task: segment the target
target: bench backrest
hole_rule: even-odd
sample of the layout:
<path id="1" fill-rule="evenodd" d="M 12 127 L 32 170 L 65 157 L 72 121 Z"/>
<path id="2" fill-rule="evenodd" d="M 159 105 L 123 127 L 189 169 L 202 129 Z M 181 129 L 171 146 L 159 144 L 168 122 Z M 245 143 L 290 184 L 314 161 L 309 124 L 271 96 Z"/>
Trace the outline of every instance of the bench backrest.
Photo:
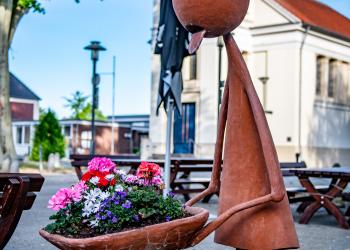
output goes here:
<path id="1" fill-rule="evenodd" d="M 6 173 L 0 173 L 0 242 L 0 249 L 3 249 L 11 237 L 18 223 L 21 216 L 23 210 L 31 209 L 36 196 L 34 192 L 38 192 L 40 191 L 44 181 L 44 179 L 41 175 L 37 174 L 28 174 Z"/>

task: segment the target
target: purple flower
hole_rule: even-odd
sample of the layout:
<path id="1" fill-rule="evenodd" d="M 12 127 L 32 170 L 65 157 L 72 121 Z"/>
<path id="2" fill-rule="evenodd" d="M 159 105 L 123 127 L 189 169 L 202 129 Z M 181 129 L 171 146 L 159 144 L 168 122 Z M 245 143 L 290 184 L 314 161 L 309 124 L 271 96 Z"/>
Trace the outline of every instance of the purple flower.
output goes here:
<path id="1" fill-rule="evenodd" d="M 112 220 L 113 223 L 117 223 L 118 221 L 117 217 L 113 217 Z"/>
<path id="2" fill-rule="evenodd" d="M 168 223 L 171 219 L 171 217 L 170 216 L 166 216 L 165 219 Z"/>
<path id="3" fill-rule="evenodd" d="M 127 195 L 127 193 L 123 191 L 119 192 L 117 192 L 117 193 L 121 199 L 124 199 Z"/>
<path id="4" fill-rule="evenodd" d="M 168 195 L 168 197 L 172 198 L 176 195 L 172 192 L 169 192 Z"/>
<path id="5" fill-rule="evenodd" d="M 139 219 L 139 215 L 134 215 L 133 218 L 136 222 L 139 222 L 140 218 Z"/>
<path id="6" fill-rule="evenodd" d="M 107 218 L 107 216 L 103 215 L 101 216 L 101 220 L 106 220 Z"/>
<path id="7" fill-rule="evenodd" d="M 128 200 L 127 199 L 123 205 L 122 203 L 122 207 L 126 209 L 132 208 L 131 207 L 132 205 L 130 201 Z"/>
<path id="8" fill-rule="evenodd" d="M 113 216 L 112 212 L 110 211 L 105 212 L 107 213 L 107 217 L 110 218 L 114 217 Z"/>

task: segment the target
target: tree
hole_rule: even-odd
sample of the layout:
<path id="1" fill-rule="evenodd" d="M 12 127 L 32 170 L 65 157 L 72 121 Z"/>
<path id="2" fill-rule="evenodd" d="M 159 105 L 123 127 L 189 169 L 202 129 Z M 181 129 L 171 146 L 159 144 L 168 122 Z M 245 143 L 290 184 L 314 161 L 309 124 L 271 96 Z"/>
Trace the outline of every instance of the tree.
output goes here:
<path id="1" fill-rule="evenodd" d="M 8 52 L 18 25 L 23 16 L 31 10 L 34 12 L 43 13 L 45 12 L 43 8 L 38 0 L 0 0 L 0 171 L 9 171 L 14 172 L 18 171 L 18 166 L 19 166 L 13 141 L 12 132 L 11 118 L 9 96 L 9 73 Z M 75 0 L 78 4 L 79 0 Z"/>
<path id="2" fill-rule="evenodd" d="M 40 117 L 39 124 L 36 128 L 33 143 L 33 147 L 30 158 L 33 160 L 38 161 L 40 157 L 40 145 L 42 148 L 42 152 L 43 160 L 47 160 L 51 153 L 59 153 L 60 156 L 63 157 L 65 152 L 65 144 L 64 137 L 62 134 L 61 128 L 54 112 L 49 109 L 48 111 L 43 113 Z"/>
<path id="3" fill-rule="evenodd" d="M 91 114 L 92 112 L 92 107 L 91 103 L 89 103 L 83 108 L 82 112 L 79 115 L 79 119 L 84 120 L 91 120 L 92 118 Z M 95 110 L 95 114 L 96 120 L 104 121 L 107 120 L 107 119 L 100 110 L 96 109 Z"/>
<path id="4" fill-rule="evenodd" d="M 80 116 L 81 113 L 86 106 L 86 101 L 87 103 L 88 96 L 84 96 L 84 95 L 81 91 L 77 91 L 71 95 L 71 98 L 64 98 L 67 102 L 68 103 L 64 106 L 67 107 L 68 107 L 72 110 L 72 114 L 70 117 L 70 118 L 75 119 L 81 119 Z"/>
<path id="5" fill-rule="evenodd" d="M 77 91 L 71 95 L 71 98 L 63 98 L 68 102 L 65 106 L 70 108 L 72 110 L 72 114 L 70 117 L 71 119 L 86 120 L 91 120 L 91 117 L 92 107 L 91 103 L 87 103 L 88 96 L 84 96 L 83 92 Z M 101 120 L 103 121 L 107 120 L 107 119 L 100 110 L 96 109 L 95 110 L 95 115 L 97 120 Z"/>

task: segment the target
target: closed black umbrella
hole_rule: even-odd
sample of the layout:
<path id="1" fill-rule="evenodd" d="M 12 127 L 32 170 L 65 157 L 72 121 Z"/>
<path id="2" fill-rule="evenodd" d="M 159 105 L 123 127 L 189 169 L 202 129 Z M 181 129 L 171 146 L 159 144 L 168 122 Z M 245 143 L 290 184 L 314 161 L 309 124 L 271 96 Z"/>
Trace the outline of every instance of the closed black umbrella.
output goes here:
<path id="1" fill-rule="evenodd" d="M 183 82 L 182 77 L 181 70 L 184 58 L 189 55 L 188 50 L 188 40 L 189 34 L 187 30 L 185 30 L 176 17 L 171 0 L 161 0 L 160 16 L 157 39 L 155 50 L 155 54 L 161 54 L 161 69 L 157 107 L 157 112 L 158 112 L 161 104 L 164 103 L 165 110 L 168 111 L 168 98 L 172 98 L 179 113 L 181 113 L 181 95 Z"/>
<path id="2" fill-rule="evenodd" d="M 161 55 L 161 70 L 158 94 L 157 113 L 158 114 L 160 106 L 163 102 L 167 115 L 166 141 L 165 164 L 165 175 L 164 173 L 165 185 L 164 196 L 166 196 L 170 190 L 170 162 L 171 148 L 170 144 L 171 140 L 172 121 L 174 106 L 181 115 L 181 94 L 183 87 L 183 83 L 181 71 L 184 57 L 188 56 L 188 38 L 189 34 L 183 27 L 178 20 L 173 9 L 172 0 L 161 0 L 160 13 L 160 17 L 156 44 L 155 53 Z"/>

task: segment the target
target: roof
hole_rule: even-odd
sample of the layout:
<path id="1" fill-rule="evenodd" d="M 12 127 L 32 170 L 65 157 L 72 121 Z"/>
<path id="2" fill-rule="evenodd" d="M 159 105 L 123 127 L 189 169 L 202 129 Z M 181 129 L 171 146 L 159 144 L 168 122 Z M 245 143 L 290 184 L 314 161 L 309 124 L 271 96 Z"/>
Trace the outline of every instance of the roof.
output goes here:
<path id="1" fill-rule="evenodd" d="M 314 0 L 274 0 L 298 18 L 305 24 L 315 27 L 320 32 L 324 31 L 330 34 L 336 35 L 341 38 L 350 39 L 350 19 L 344 16 L 335 10 L 328 6 L 318 1 Z"/>
<path id="2" fill-rule="evenodd" d="M 10 97 L 14 98 L 38 101 L 42 99 L 39 97 L 30 89 L 20 80 L 14 75 L 15 74 L 10 73 Z"/>
<path id="3" fill-rule="evenodd" d="M 137 114 L 133 115 L 118 115 L 114 116 L 114 121 L 117 122 L 125 123 L 140 122 L 149 122 L 150 116 L 149 114 Z M 112 120 L 113 116 L 108 116 L 108 119 L 111 120 Z"/>

